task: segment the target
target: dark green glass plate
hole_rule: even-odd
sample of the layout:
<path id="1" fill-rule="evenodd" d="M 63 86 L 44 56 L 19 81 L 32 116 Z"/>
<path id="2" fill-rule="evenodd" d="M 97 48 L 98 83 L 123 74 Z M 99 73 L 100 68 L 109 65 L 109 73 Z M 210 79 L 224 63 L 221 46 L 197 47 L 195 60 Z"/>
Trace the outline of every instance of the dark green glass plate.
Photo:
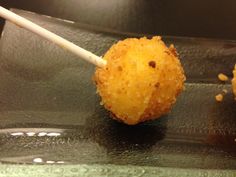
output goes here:
<path id="1" fill-rule="evenodd" d="M 51 176 L 165 176 L 236 176 L 236 106 L 231 89 L 230 82 L 225 84 L 217 80 L 218 73 L 222 72 L 232 77 L 232 70 L 236 61 L 236 42 L 194 38 L 162 37 L 167 44 L 174 43 L 178 51 L 187 76 L 186 89 L 180 97 L 170 114 L 157 120 L 133 126 L 124 125 L 109 118 L 109 113 L 99 105 L 99 97 L 95 94 L 96 89 L 92 81 L 94 66 L 82 60 L 49 42 L 13 24 L 7 22 L 4 28 L 0 43 L 0 162 L 0 176 L 27 176 L 41 176 L 42 174 Z M 117 32 L 53 18 L 19 10 L 13 11 L 79 45 L 99 55 L 103 55 L 115 41 L 129 37 L 139 37 L 144 35 L 132 34 L 124 34 Z M 226 88 L 228 92 L 222 103 L 217 103 L 214 96 Z"/>

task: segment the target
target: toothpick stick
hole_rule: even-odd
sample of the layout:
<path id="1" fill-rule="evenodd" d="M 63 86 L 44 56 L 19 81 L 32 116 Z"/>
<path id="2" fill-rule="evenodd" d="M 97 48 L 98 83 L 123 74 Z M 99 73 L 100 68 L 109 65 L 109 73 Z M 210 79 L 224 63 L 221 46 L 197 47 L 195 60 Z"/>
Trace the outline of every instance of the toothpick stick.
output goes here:
<path id="1" fill-rule="evenodd" d="M 73 53 L 83 59 L 99 67 L 104 67 L 106 64 L 106 60 L 103 59 L 88 51 L 57 35 L 49 31 L 30 21 L 0 6 L 0 16 L 5 19 L 10 21 L 17 25 L 26 29 L 50 41 L 67 50 Z"/>

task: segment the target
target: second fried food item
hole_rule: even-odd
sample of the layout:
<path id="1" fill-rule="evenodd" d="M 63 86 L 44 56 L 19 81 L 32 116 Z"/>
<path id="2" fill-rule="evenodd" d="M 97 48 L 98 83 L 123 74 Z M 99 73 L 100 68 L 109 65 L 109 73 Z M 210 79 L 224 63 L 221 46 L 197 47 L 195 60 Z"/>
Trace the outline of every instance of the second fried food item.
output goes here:
<path id="1" fill-rule="evenodd" d="M 233 94 L 234 92 L 235 98 L 236 96 L 236 64 L 233 71 L 233 76 L 234 76 L 232 80 Z"/>

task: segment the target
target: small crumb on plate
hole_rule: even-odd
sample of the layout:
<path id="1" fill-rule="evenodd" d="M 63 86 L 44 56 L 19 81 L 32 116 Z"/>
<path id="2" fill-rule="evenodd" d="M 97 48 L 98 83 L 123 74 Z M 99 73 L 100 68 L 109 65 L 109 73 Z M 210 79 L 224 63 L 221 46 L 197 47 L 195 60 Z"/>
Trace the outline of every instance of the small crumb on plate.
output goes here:
<path id="1" fill-rule="evenodd" d="M 221 94 L 219 94 L 215 96 L 216 101 L 219 102 L 223 101 L 223 95 Z"/>
<path id="2" fill-rule="evenodd" d="M 226 74 L 221 73 L 219 74 L 218 75 L 218 79 L 221 81 L 228 81 L 228 76 L 224 75 Z"/>
<path id="3" fill-rule="evenodd" d="M 227 94 L 228 92 L 228 90 L 224 89 L 222 90 L 224 94 Z"/>

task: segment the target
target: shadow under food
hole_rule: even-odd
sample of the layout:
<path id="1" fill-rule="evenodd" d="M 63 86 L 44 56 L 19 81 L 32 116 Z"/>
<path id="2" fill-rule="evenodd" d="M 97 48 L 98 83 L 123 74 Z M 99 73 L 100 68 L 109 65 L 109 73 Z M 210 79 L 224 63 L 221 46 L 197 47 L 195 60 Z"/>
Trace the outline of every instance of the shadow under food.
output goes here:
<path id="1" fill-rule="evenodd" d="M 132 126 L 117 122 L 109 117 L 109 113 L 104 109 L 100 106 L 99 111 L 97 108 L 96 114 L 91 119 L 87 119 L 87 125 L 91 127 L 89 129 L 89 133 L 98 144 L 106 148 L 108 152 L 113 153 L 120 153 L 129 151 L 134 151 L 145 152 L 159 141 L 161 141 L 165 136 L 167 120 L 165 116 L 157 120 Z"/>

